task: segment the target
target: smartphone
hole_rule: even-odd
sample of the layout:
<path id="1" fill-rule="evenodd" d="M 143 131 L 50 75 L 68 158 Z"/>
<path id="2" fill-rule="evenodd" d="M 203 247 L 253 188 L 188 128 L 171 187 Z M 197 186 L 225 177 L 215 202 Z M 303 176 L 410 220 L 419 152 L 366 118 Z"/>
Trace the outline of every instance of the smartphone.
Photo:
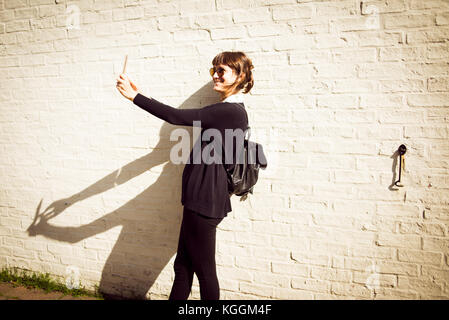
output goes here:
<path id="1" fill-rule="evenodd" d="M 126 68 L 127 64 L 128 55 L 125 55 L 124 65 L 122 74 L 124 74 L 126 72 Z"/>

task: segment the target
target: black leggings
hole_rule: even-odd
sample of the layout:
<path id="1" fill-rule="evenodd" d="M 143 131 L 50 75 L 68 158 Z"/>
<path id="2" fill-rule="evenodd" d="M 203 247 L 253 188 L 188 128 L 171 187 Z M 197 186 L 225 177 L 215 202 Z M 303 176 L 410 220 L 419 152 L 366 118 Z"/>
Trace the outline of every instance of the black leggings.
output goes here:
<path id="1" fill-rule="evenodd" d="M 190 293 L 193 279 L 193 274 L 196 274 L 199 282 L 200 290 L 200 295 L 202 300 L 219 300 L 219 285 L 216 270 L 215 256 L 216 234 L 216 228 L 223 218 L 210 218 L 188 209 L 184 207 L 177 254 L 174 264 L 175 277 L 169 299 L 172 300 L 187 300 Z"/>

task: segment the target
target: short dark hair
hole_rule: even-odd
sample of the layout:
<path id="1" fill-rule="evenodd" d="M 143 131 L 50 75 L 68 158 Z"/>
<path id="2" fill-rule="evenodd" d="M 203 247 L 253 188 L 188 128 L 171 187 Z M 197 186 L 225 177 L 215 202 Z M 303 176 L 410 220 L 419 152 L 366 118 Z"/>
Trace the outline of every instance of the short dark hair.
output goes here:
<path id="1" fill-rule="evenodd" d="M 240 90 L 243 90 L 243 93 L 248 93 L 254 85 L 254 80 L 252 70 L 254 67 L 250 58 L 247 57 L 245 53 L 239 51 L 235 52 L 230 51 L 226 51 L 220 53 L 214 57 L 211 64 L 215 67 L 221 64 L 228 66 L 236 72 L 237 76 L 240 76 L 243 72 L 244 76 L 241 81 L 235 83 L 229 87 L 226 91 L 226 96 L 232 95 Z"/>

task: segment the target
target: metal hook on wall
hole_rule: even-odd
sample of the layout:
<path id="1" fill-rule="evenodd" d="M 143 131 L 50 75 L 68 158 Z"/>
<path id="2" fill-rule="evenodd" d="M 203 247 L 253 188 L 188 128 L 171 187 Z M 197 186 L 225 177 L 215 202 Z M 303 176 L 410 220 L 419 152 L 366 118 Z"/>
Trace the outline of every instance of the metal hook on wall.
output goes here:
<path id="1" fill-rule="evenodd" d="M 407 149 L 405 145 L 403 144 L 399 146 L 398 151 L 400 157 L 399 168 L 399 179 L 393 184 L 398 187 L 402 187 L 404 186 L 402 182 L 401 183 L 401 178 L 402 170 L 405 169 L 405 161 L 404 154 L 405 154 Z"/>

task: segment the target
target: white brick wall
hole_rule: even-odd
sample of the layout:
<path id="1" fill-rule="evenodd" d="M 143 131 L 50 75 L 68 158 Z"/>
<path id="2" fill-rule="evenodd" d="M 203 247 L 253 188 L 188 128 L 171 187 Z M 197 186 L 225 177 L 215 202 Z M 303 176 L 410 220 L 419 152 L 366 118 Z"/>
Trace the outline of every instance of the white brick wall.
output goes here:
<path id="1" fill-rule="evenodd" d="M 78 10 L 68 14 L 66 1 L 36 0 L 0 0 L 0 184 L 0 267 L 19 267 L 65 277 L 69 267 L 79 268 L 82 284 L 91 288 L 97 283 L 106 292 L 128 296 L 145 295 L 153 299 L 166 299 L 170 291 L 182 209 L 179 201 L 182 166 L 169 163 L 171 126 L 151 116 L 123 98 L 115 88 L 115 77 L 121 72 L 124 54 L 129 54 L 128 74 L 145 93 L 176 107 L 188 108 L 207 105 L 218 99 L 210 88 L 208 70 L 213 56 L 223 50 L 245 50 L 255 64 L 255 87 L 246 100 L 254 139 L 265 145 L 269 163 L 249 201 L 243 202 L 233 199 L 233 212 L 220 224 L 217 234 L 217 262 L 222 299 L 449 299 L 449 111 L 449 27 L 449 3 L 444 0 L 342 1 L 248 0 L 140 0 L 90 0 L 70 1 Z M 402 142 L 407 146 L 404 188 L 391 190 L 398 164 L 394 153 Z M 27 231 L 36 215 L 50 206 L 49 213 L 32 236 Z M 79 11 L 80 28 L 68 28 L 68 22 Z M 191 298 L 200 298 L 197 280 Z"/>

